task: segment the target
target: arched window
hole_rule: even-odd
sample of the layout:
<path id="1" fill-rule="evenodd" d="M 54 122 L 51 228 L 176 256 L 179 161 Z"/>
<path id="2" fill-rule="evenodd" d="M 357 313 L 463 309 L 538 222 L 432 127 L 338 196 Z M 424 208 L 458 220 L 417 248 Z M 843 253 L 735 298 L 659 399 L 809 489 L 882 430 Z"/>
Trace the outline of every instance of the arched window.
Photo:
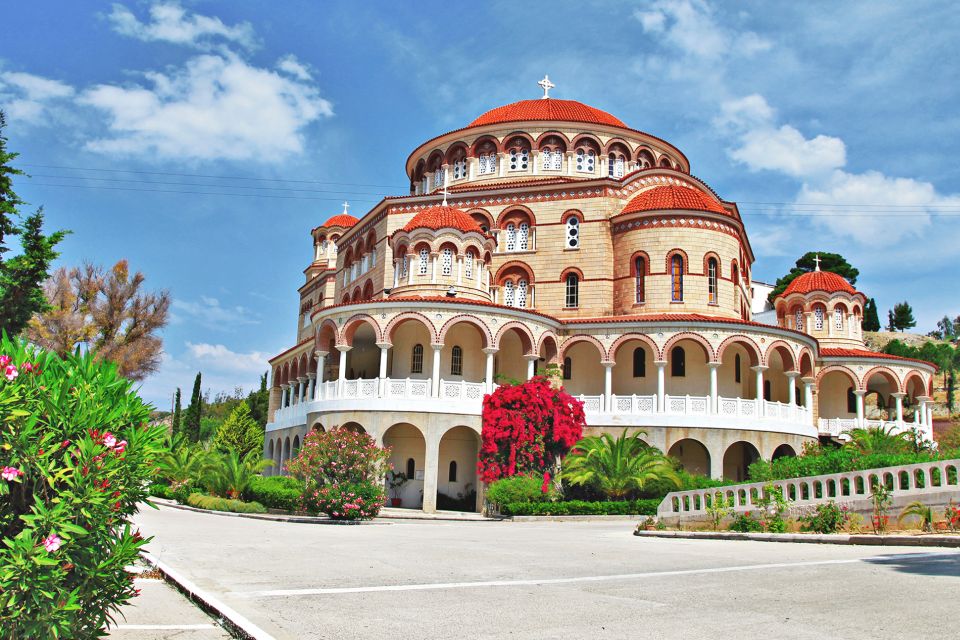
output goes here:
<path id="1" fill-rule="evenodd" d="M 708 304 L 717 304 L 718 300 L 718 286 L 717 261 L 713 258 L 709 258 L 707 267 L 708 277 Z"/>
<path id="2" fill-rule="evenodd" d="M 497 167 L 497 156 L 494 150 L 486 153 L 481 152 L 479 156 L 479 175 L 485 175 L 496 173 Z"/>
<path id="3" fill-rule="evenodd" d="M 472 253 L 468 251 L 464 257 L 464 274 L 467 279 L 472 279 L 473 275 L 473 269 L 474 257 Z"/>
<path id="4" fill-rule="evenodd" d="M 514 306 L 515 302 L 515 295 L 514 284 L 512 280 L 509 280 L 504 283 L 504 299 L 503 303 L 507 306 Z"/>
<path id="5" fill-rule="evenodd" d="M 426 247 L 420 249 L 419 254 L 419 266 L 418 270 L 420 275 L 422 276 L 427 274 L 429 262 L 429 256 L 430 252 Z"/>
<path id="6" fill-rule="evenodd" d="M 835 329 L 839 330 L 843 330 L 844 322 L 844 317 L 843 309 L 839 307 L 835 307 L 834 316 Z"/>
<path id="7" fill-rule="evenodd" d="M 824 327 L 824 307 L 818 305 L 814 309 L 814 320 L 815 330 L 822 331 Z"/>
<path id="8" fill-rule="evenodd" d="M 565 308 L 575 308 L 579 306 L 579 276 L 575 273 L 569 273 L 566 277 L 565 281 L 566 285 L 565 298 Z"/>
<path id="9" fill-rule="evenodd" d="M 802 309 L 798 308 L 795 312 L 794 323 L 794 328 L 799 331 L 804 331 L 804 315 Z"/>
<path id="10" fill-rule="evenodd" d="M 850 413 L 856 413 L 857 410 L 856 405 L 856 396 L 853 387 L 849 387 L 847 391 L 847 411 Z"/>
<path id="11" fill-rule="evenodd" d="M 735 382 L 739 384 L 742 380 L 741 373 L 741 356 L 736 353 L 734 362 L 735 374 Z"/>
<path id="12" fill-rule="evenodd" d="M 576 168 L 578 172 L 590 173 L 594 173 L 596 161 L 596 154 L 593 150 L 581 148 L 576 150 Z"/>
<path id="13" fill-rule="evenodd" d="M 457 461 L 451 461 L 449 465 L 448 478 L 448 482 L 457 482 Z"/>
<path id="14" fill-rule="evenodd" d="M 510 171 L 527 170 L 529 161 L 529 151 L 524 148 L 512 148 L 509 153 L 510 159 Z"/>
<path id="15" fill-rule="evenodd" d="M 401 257 L 401 267 L 400 278 L 405 280 L 408 276 L 409 270 L 409 255 L 404 253 Z"/>
<path id="16" fill-rule="evenodd" d="M 415 460 L 412 458 L 408 458 L 406 465 L 406 475 L 408 480 L 415 480 Z"/>
<path id="17" fill-rule="evenodd" d="M 620 178 L 624 175 L 625 165 L 625 158 L 622 154 L 610 153 L 608 157 L 608 177 Z"/>
<path id="18" fill-rule="evenodd" d="M 466 178 L 467 174 L 467 162 L 466 158 L 461 158 L 454 161 L 453 166 L 453 178 L 456 180 Z"/>
<path id="19" fill-rule="evenodd" d="M 434 172 L 434 188 L 439 188 L 444 186 L 445 180 L 445 176 L 443 168 L 437 168 Z"/>
<path id="20" fill-rule="evenodd" d="M 580 247 L 579 232 L 580 220 L 575 216 L 570 216 L 566 222 L 566 247 L 572 249 L 576 249 Z"/>
<path id="21" fill-rule="evenodd" d="M 506 251 L 511 252 L 516 251 L 516 225 L 512 222 L 507 224 L 505 232 L 505 243 Z"/>
<path id="22" fill-rule="evenodd" d="M 529 224 L 526 222 L 519 223 L 517 239 L 517 251 L 524 251 L 528 250 L 529 230 Z"/>
<path id="23" fill-rule="evenodd" d="M 562 152 L 558 149 L 545 148 L 541 151 L 542 161 L 542 166 L 544 170 L 560 170 L 562 166 Z"/>
<path id="24" fill-rule="evenodd" d="M 685 377 L 685 352 L 683 348 L 679 346 L 677 346 L 672 349 L 670 354 L 671 366 L 671 375 L 674 377 Z"/>
<path id="25" fill-rule="evenodd" d="M 562 376 L 564 380 L 570 380 L 572 377 L 572 358 L 568 356 L 563 359 Z"/>
<path id="26" fill-rule="evenodd" d="M 525 279 L 521 279 L 517 282 L 516 299 L 516 308 L 526 308 L 527 304 L 527 298 L 528 284 Z"/>
<path id="27" fill-rule="evenodd" d="M 418 343 L 412 348 L 411 367 L 411 373 L 422 373 L 423 369 L 423 345 Z"/>
<path id="28" fill-rule="evenodd" d="M 633 356 L 633 377 L 645 377 L 646 371 L 646 366 L 645 351 L 641 346 L 634 349 L 632 356 Z"/>
<path id="29" fill-rule="evenodd" d="M 645 264 L 645 259 L 641 256 L 637 256 L 634 261 L 635 277 L 635 301 L 637 304 L 645 302 L 645 273 L 646 269 Z"/>
<path id="30" fill-rule="evenodd" d="M 453 346 L 451 354 L 451 365 L 450 374 L 454 376 L 463 376 L 463 352 L 461 346 Z"/>
<path id="31" fill-rule="evenodd" d="M 441 253 L 441 263 L 442 275 L 449 276 L 452 274 L 453 258 L 453 251 L 449 248 L 444 248 Z"/>
<path id="32" fill-rule="evenodd" d="M 679 302 L 683 300 L 683 276 L 684 264 L 683 257 L 676 253 L 671 259 L 671 300 L 675 302 Z"/>

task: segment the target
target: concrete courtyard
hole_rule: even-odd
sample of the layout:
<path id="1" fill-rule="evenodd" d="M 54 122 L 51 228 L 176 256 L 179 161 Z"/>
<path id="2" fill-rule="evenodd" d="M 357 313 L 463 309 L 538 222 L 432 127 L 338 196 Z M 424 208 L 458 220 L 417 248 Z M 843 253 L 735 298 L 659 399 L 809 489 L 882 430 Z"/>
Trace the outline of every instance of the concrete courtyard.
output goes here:
<path id="1" fill-rule="evenodd" d="M 952 637 L 955 613 L 960 603 L 960 554 L 954 550 L 635 538 L 628 522 L 492 522 L 380 521 L 355 527 L 276 522 L 197 513 L 163 507 L 141 512 L 136 519 L 144 534 L 156 536 L 147 549 L 276 638 L 755 638 L 838 639 Z"/>

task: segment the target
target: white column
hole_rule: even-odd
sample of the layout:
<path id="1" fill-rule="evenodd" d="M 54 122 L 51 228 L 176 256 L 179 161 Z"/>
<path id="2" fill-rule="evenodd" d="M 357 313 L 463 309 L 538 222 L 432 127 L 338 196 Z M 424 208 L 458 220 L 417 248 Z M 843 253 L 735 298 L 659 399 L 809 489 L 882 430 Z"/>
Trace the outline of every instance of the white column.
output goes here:
<path id="1" fill-rule="evenodd" d="M 494 378 L 494 355 L 497 353 L 498 349 L 489 347 L 482 350 L 486 355 L 486 368 L 485 375 L 486 393 L 490 394 L 493 390 Z"/>
<path id="2" fill-rule="evenodd" d="M 535 376 L 536 372 L 536 362 L 538 361 L 539 357 L 535 355 L 528 354 L 523 356 L 527 361 L 527 380 L 531 379 Z"/>
<path id="3" fill-rule="evenodd" d="M 423 499 L 422 510 L 426 513 L 432 513 L 436 512 L 436 499 L 438 482 L 439 450 L 439 438 L 428 432 L 425 442 L 426 447 L 425 452 L 423 489 Z"/>
<path id="4" fill-rule="evenodd" d="M 314 371 L 308 374 L 308 378 L 309 380 L 307 388 L 307 392 L 305 401 L 310 401 L 314 400 L 316 395 L 317 379 L 317 375 Z"/>
<path id="5" fill-rule="evenodd" d="M 290 385 L 286 383 L 280 384 L 281 390 L 280 408 L 284 408 L 288 406 L 288 392 Z"/>
<path id="6" fill-rule="evenodd" d="M 431 278 L 431 283 L 435 283 L 437 275 L 437 261 L 438 254 L 430 253 L 430 257 L 429 259 Z"/>
<path id="7" fill-rule="evenodd" d="M 432 396 L 435 398 L 439 398 L 440 394 L 440 371 L 442 343 L 440 344 L 431 344 L 433 351 L 432 374 Z"/>
<path id="8" fill-rule="evenodd" d="M 457 265 L 457 284 L 460 285 L 462 284 L 463 259 L 463 255 L 458 255 L 456 259 Z"/>
<path id="9" fill-rule="evenodd" d="M 763 366 L 755 366 L 751 369 L 756 373 L 756 393 L 758 416 L 761 417 L 765 415 L 764 394 L 764 371 L 769 367 Z"/>
<path id="10" fill-rule="evenodd" d="M 788 404 L 792 406 L 796 405 L 796 379 L 800 376 L 799 372 L 785 372 L 788 382 Z"/>
<path id="11" fill-rule="evenodd" d="M 863 399 L 866 392 L 865 390 L 854 390 L 854 393 L 856 401 L 856 419 L 859 427 L 864 427 L 864 403 Z"/>
<path id="12" fill-rule="evenodd" d="M 299 390 L 298 403 L 303 403 L 306 399 L 309 380 L 310 377 L 304 376 L 299 378 L 300 384 Z"/>
<path id="13" fill-rule="evenodd" d="M 896 421 L 899 425 L 903 425 L 903 399 L 905 394 L 901 392 L 897 392 L 892 394 L 895 399 L 896 403 Z"/>
<path id="14" fill-rule="evenodd" d="M 399 286 L 399 279 L 400 269 L 401 269 L 399 260 L 395 259 L 394 262 L 394 272 L 393 287 L 395 288 Z"/>
<path id="15" fill-rule="evenodd" d="M 346 378 L 347 353 L 351 350 L 352 347 L 348 345 L 336 345 L 337 350 L 340 352 L 339 359 L 339 366 L 337 386 L 337 396 L 341 397 L 343 393 L 344 382 Z"/>
<path id="16" fill-rule="evenodd" d="M 380 355 L 379 370 L 378 395 L 382 398 L 385 394 L 387 373 L 388 357 L 388 352 L 392 344 L 390 343 L 377 343 L 377 345 L 380 349 Z"/>
<path id="17" fill-rule="evenodd" d="M 497 168 L 499 177 L 503 177 L 505 175 L 507 163 L 507 159 L 508 155 L 502 152 L 497 154 Z"/>
<path id="18" fill-rule="evenodd" d="M 476 288 L 482 288 L 482 274 L 485 269 L 485 265 L 478 260 L 474 265 L 474 269 L 476 270 Z"/>
<path id="19" fill-rule="evenodd" d="M 601 361 L 601 364 L 604 368 L 604 411 L 608 413 L 612 412 L 613 408 L 612 397 L 612 370 L 615 363 L 610 361 Z"/>
<path id="20" fill-rule="evenodd" d="M 322 388 L 325 366 L 325 362 L 328 352 L 317 350 L 315 353 L 317 360 L 317 382 L 314 400 L 320 399 Z"/>
<path id="21" fill-rule="evenodd" d="M 802 378 L 804 385 L 804 405 L 807 410 L 811 412 L 811 418 L 813 414 L 813 390 L 815 382 L 815 378 L 811 377 Z"/>
<path id="22" fill-rule="evenodd" d="M 667 365 L 667 361 L 655 361 L 654 363 L 657 368 L 657 411 L 661 413 L 665 412 L 665 370 Z"/>
<path id="23" fill-rule="evenodd" d="M 291 406 L 298 404 L 300 395 L 300 382 L 298 377 L 296 382 L 291 384 Z"/>
<path id="24" fill-rule="evenodd" d="M 709 362 L 707 365 L 709 369 L 710 381 L 710 410 L 713 414 L 718 412 L 718 370 L 721 365 L 721 362 Z"/>

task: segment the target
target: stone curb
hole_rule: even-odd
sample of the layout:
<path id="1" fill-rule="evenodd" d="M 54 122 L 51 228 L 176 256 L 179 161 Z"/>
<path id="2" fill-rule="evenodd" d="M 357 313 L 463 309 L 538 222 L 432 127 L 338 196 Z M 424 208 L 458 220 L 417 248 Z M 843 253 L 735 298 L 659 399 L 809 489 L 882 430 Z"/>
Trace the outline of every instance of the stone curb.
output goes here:
<path id="1" fill-rule="evenodd" d="M 151 497 L 149 501 L 159 506 L 206 514 L 263 520 L 285 522 L 345 526 L 350 526 L 380 524 L 392 524 L 383 522 L 369 521 L 343 521 L 317 516 L 304 516 L 273 514 L 238 513 L 204 509 L 197 508 L 187 505 L 183 505 L 166 499 Z"/>
<path id="2" fill-rule="evenodd" d="M 960 536 L 932 535 L 890 535 L 884 536 L 869 534 L 788 534 L 697 531 L 659 531 L 635 530 L 634 535 L 640 537 L 687 539 L 741 540 L 773 542 L 852 545 L 940 547 L 960 548 Z"/>
<path id="3" fill-rule="evenodd" d="M 268 633 L 212 595 L 202 590 L 177 570 L 164 563 L 148 552 L 142 550 L 141 555 L 146 562 L 156 569 L 163 575 L 164 579 L 205 612 L 219 619 L 224 628 L 233 636 L 242 640 L 277 640 L 274 636 Z"/>
<path id="4" fill-rule="evenodd" d="M 625 521 L 634 522 L 645 517 L 641 515 L 558 515 L 554 516 L 546 515 L 527 515 L 523 516 L 510 516 L 505 519 L 515 522 L 534 522 L 545 521 L 568 522 L 612 522 Z"/>

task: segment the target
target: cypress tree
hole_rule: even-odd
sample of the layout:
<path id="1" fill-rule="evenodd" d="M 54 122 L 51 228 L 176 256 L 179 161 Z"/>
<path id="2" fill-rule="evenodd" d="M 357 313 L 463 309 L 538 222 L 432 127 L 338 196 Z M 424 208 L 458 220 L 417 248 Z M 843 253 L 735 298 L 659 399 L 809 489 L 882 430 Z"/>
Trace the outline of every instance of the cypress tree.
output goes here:
<path id="1" fill-rule="evenodd" d="M 879 320 L 877 306 L 874 298 L 870 298 L 865 305 L 863 323 L 862 327 L 864 331 L 876 332 L 881 330 L 881 325 Z"/>
<path id="2" fill-rule="evenodd" d="M 171 432 L 174 435 L 180 432 L 181 428 L 181 390 L 178 386 L 175 396 L 175 403 L 172 421 Z"/>
<path id="3" fill-rule="evenodd" d="M 199 371 L 196 376 L 191 397 L 191 401 L 186 410 L 183 417 L 183 430 L 190 442 L 198 442 L 200 438 L 201 406 L 202 402 L 201 389 L 201 374 Z"/>

